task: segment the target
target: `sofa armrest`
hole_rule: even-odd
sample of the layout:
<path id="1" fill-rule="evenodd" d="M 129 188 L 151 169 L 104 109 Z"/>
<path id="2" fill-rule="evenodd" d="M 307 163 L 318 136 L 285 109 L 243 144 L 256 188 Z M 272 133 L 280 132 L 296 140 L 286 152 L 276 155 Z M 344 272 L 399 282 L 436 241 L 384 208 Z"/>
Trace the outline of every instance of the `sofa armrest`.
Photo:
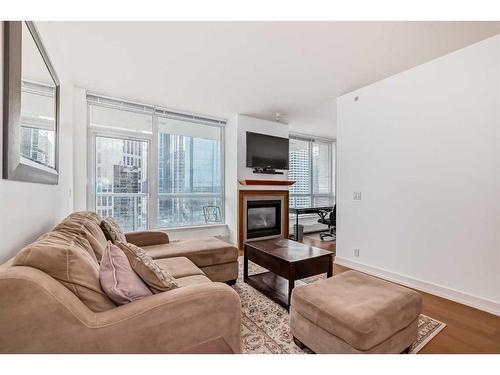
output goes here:
<path id="1" fill-rule="evenodd" d="M 183 287 L 154 295 L 99 313 L 92 312 L 69 290 L 59 282 L 43 272 L 33 268 L 16 266 L 0 270 L 0 353 L 177 353 L 202 342 L 222 336 L 234 352 L 241 353 L 241 310 L 239 297 L 233 289 L 223 283 L 207 283 Z"/>
<path id="2" fill-rule="evenodd" d="M 167 233 L 160 231 L 138 231 L 134 232 L 130 232 L 125 234 L 126 240 L 131 243 L 135 245 L 140 247 L 156 245 L 169 243 L 169 238 Z"/>
<path id="3" fill-rule="evenodd" d="M 241 304 L 239 296 L 231 287 L 222 283 L 205 283 L 180 288 L 148 297 L 99 314 L 96 323 L 102 333 L 100 340 L 101 345 L 108 343 L 111 352 L 154 353 L 179 353 L 193 346 L 218 337 L 222 337 L 235 353 L 241 353 Z M 118 334 L 122 339 L 116 340 Z"/>

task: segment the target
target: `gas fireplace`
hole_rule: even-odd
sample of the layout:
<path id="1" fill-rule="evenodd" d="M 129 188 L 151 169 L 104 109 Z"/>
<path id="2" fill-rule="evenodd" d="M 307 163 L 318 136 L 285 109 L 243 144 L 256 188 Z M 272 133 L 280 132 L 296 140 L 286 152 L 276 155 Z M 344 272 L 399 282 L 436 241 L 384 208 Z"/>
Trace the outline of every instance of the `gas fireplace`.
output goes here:
<path id="1" fill-rule="evenodd" d="M 239 250 L 243 250 L 245 241 L 254 241 L 264 239 L 280 237 L 288 238 L 289 232 L 289 217 L 288 213 L 289 201 L 289 194 L 288 190 L 278 189 L 269 190 L 253 189 L 240 189 L 238 195 L 237 240 Z"/>
<path id="2" fill-rule="evenodd" d="M 281 235 L 281 231 L 282 227 L 281 222 L 282 201 L 279 199 L 275 200 L 269 199 L 265 199 L 261 200 L 247 200 L 246 211 L 246 240 L 264 237 L 277 236 Z"/>

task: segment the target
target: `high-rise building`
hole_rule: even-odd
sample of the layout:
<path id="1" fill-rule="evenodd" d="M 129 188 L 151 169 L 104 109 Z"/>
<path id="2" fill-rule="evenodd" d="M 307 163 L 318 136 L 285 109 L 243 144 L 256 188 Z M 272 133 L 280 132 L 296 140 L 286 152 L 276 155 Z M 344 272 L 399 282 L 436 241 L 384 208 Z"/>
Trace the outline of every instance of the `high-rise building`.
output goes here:
<path id="1" fill-rule="evenodd" d="M 158 141 L 158 201 L 150 204 L 157 204 L 157 226 L 166 227 L 201 224 L 205 222 L 203 210 L 205 206 L 222 206 L 221 198 L 217 197 L 196 196 L 196 194 L 219 194 L 221 190 L 220 140 L 199 138 L 174 134 L 160 133 Z M 140 194 L 148 192 L 145 175 L 147 171 L 147 142 L 99 137 L 96 143 L 96 209 L 101 216 L 114 216 L 127 231 L 147 226 L 147 197 Z"/>
<path id="2" fill-rule="evenodd" d="M 36 162 L 52 167 L 54 166 L 53 147 L 52 139 L 54 136 L 54 132 L 43 129 L 21 126 L 21 154 L 25 157 Z"/>
<path id="3" fill-rule="evenodd" d="M 159 193 L 189 194 L 202 193 L 220 193 L 221 189 L 220 168 L 220 141 L 216 140 L 163 133 L 159 135 Z M 160 197 L 158 217 L 159 226 L 163 226 L 199 224 L 204 222 L 203 215 L 203 207 L 217 204 L 216 198 L 181 197 Z"/>
<path id="4" fill-rule="evenodd" d="M 97 147 L 96 160 L 96 180 L 99 184 L 96 189 L 99 194 L 96 198 L 96 210 L 103 217 L 114 216 L 126 230 L 133 230 L 147 227 L 147 203 L 146 198 L 138 195 L 125 196 L 115 196 L 115 194 L 135 194 L 147 192 L 148 186 L 143 174 L 147 172 L 147 156 L 146 143 L 138 141 L 100 138 L 102 144 Z"/>
<path id="5" fill-rule="evenodd" d="M 308 196 L 297 196 L 293 197 L 294 194 L 310 194 L 310 182 L 309 153 L 308 149 L 300 149 L 296 150 L 291 150 L 289 154 L 289 169 L 288 178 L 297 182 L 291 186 L 290 191 L 292 198 L 289 203 L 298 207 L 310 204 Z"/>
<path id="6" fill-rule="evenodd" d="M 171 151 L 170 138 L 170 134 L 160 133 L 158 146 L 159 152 L 159 158 L 158 162 L 159 174 L 158 173 L 159 179 L 158 184 L 159 192 L 162 193 L 168 192 L 172 182 L 172 176 L 169 170 L 170 164 L 170 155 Z"/>
<path id="7" fill-rule="evenodd" d="M 183 136 L 164 133 L 160 133 L 159 138 L 159 193 L 182 193 L 186 192 L 186 157 L 188 156 L 186 152 L 186 143 L 189 142 L 189 138 Z M 169 223 L 177 222 L 180 210 L 179 206 L 182 202 L 177 198 L 160 197 L 159 204 L 159 223 L 164 226 L 169 226 Z"/>

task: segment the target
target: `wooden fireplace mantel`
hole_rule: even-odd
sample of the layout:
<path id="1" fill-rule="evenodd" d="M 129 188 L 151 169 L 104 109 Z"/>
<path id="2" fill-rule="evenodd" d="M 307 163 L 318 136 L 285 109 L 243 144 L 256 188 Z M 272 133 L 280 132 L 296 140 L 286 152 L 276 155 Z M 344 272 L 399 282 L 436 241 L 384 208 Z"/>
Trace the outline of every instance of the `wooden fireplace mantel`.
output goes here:
<path id="1" fill-rule="evenodd" d="M 260 180 L 252 179 L 239 179 L 238 181 L 240 185 L 244 185 L 246 186 L 250 185 L 271 186 L 288 186 L 292 185 L 297 181 L 291 180 L 274 180 L 258 179 Z"/>

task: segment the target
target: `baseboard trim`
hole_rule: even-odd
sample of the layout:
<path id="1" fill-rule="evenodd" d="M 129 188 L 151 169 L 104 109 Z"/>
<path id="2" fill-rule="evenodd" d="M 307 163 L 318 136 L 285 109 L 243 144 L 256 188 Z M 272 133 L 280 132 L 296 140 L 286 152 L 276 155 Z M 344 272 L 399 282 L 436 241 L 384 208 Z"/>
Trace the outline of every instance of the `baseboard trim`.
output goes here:
<path id="1" fill-rule="evenodd" d="M 403 285 L 450 300 L 472 307 L 476 308 L 495 315 L 500 316 L 500 303 L 487 299 L 428 282 L 413 278 L 372 266 L 357 262 L 351 260 L 336 256 L 334 263 L 343 266 L 362 272 L 390 281 Z"/>

